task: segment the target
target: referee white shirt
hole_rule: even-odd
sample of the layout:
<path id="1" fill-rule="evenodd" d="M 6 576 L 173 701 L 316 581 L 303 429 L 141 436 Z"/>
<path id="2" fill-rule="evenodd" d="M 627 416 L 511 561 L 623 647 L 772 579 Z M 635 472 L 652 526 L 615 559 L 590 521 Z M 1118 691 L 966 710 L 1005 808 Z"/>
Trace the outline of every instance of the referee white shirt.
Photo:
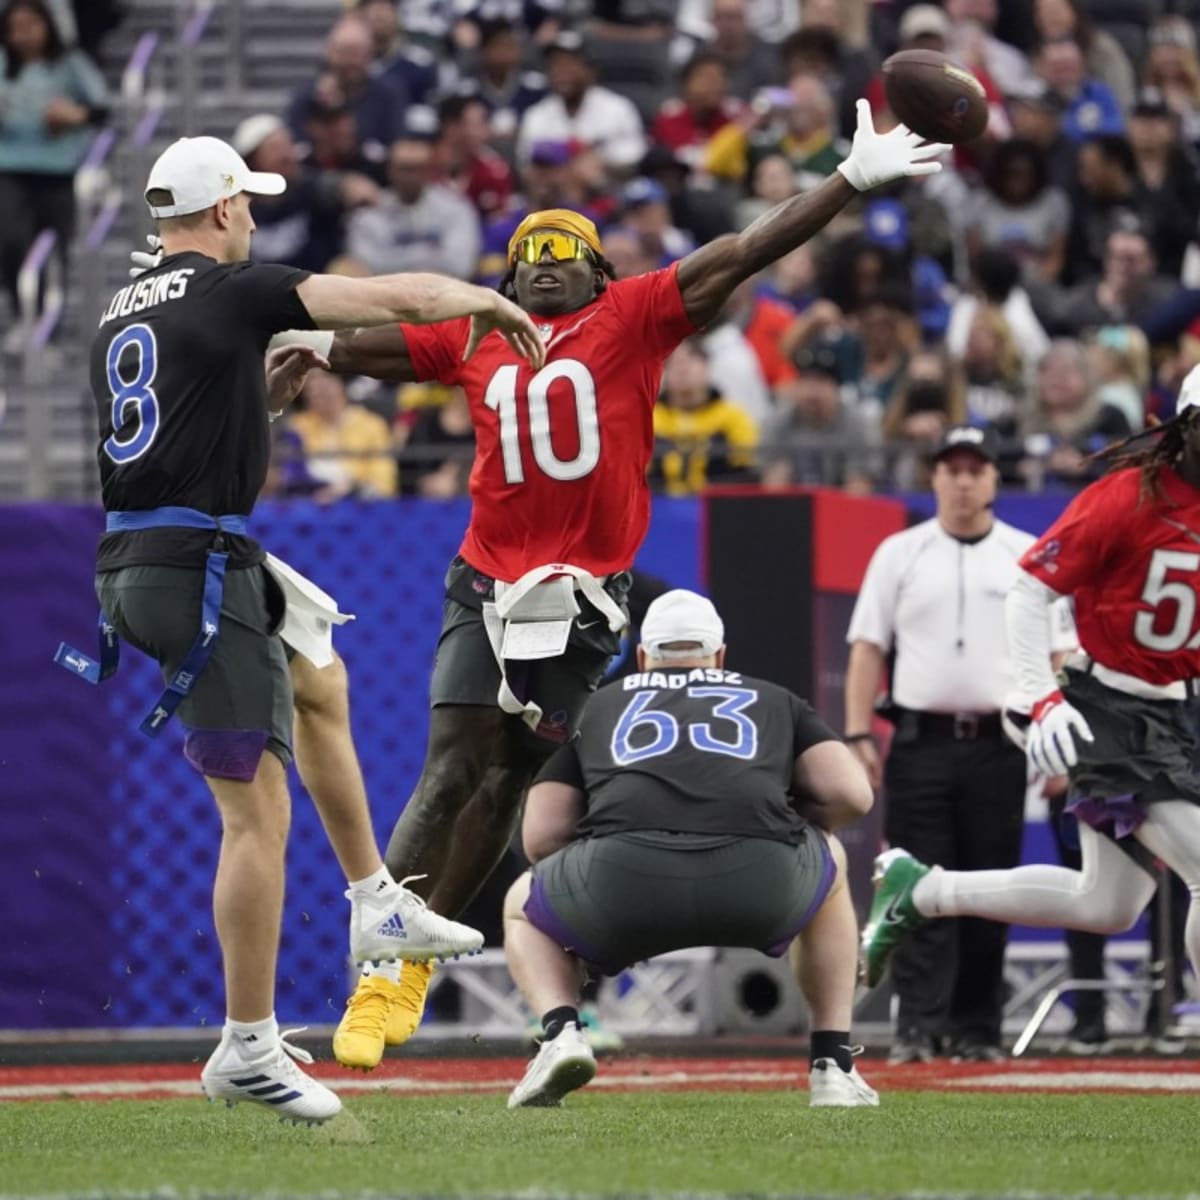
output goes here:
<path id="1" fill-rule="evenodd" d="M 1006 594 L 1019 573 L 1018 560 L 1036 538 L 1002 521 L 993 520 L 990 531 L 978 540 L 953 537 L 936 518 L 886 538 L 871 559 L 847 634 L 848 643 L 866 641 L 896 656 L 890 691 L 895 704 L 910 710 L 945 713 L 998 713 L 1013 696 L 1016 682 L 1007 648 L 1004 611 Z M 1058 604 L 1054 613 L 1051 643 L 1054 650 L 1072 650 L 1076 644 L 1068 607 Z"/>

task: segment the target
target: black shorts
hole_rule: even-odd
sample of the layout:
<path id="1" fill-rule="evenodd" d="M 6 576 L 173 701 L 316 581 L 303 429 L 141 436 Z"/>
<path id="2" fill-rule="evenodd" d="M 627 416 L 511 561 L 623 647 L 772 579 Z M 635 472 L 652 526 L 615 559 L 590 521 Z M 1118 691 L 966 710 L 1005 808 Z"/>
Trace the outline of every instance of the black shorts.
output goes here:
<path id="1" fill-rule="evenodd" d="M 531 890 L 524 912 L 532 924 L 602 974 L 617 974 L 629 965 L 667 952 L 701 946 L 751 947 L 778 958 L 817 912 L 833 885 L 837 869 L 824 834 L 811 827 L 797 846 L 769 839 L 655 832 L 632 832 L 576 841 L 534 866 Z"/>
<path id="2" fill-rule="evenodd" d="M 556 658 L 525 662 L 511 662 L 506 666 L 509 685 L 520 699 L 537 703 L 544 713 L 536 735 L 552 742 L 564 742 L 575 730 L 585 702 L 596 689 L 610 661 L 620 648 L 620 636 L 609 629 L 606 619 L 581 593 L 576 593 L 580 608 L 564 654 Z M 471 705 L 497 707 L 501 674 L 483 622 L 482 603 L 493 598 L 493 581 L 456 556 L 447 572 L 443 622 L 438 644 L 430 695 L 431 708 L 446 705 Z M 609 577 L 604 588 L 622 608 L 630 585 L 627 571 Z"/>
<path id="3" fill-rule="evenodd" d="M 1146 807 L 1160 800 L 1183 800 L 1200 805 L 1200 781 L 1195 768 L 1200 744 L 1197 737 L 1197 710 L 1194 702 L 1146 700 L 1109 687 L 1084 672 L 1068 668 L 1065 695 L 1088 722 L 1095 740 L 1089 743 L 1076 738 L 1079 764 L 1071 770 L 1067 810 L 1099 831 L 1129 844 L 1128 836 L 1144 819 Z"/>
<path id="4" fill-rule="evenodd" d="M 206 777 L 252 780 L 264 748 L 275 754 L 287 766 L 292 757 L 293 692 L 288 658 L 277 631 L 284 618 L 285 604 L 281 590 L 262 565 L 226 572 L 218 635 L 213 653 L 177 712 L 186 729 L 185 756 Z M 162 566 L 130 566 L 96 575 L 96 590 L 102 608 L 122 639 L 159 662 L 165 682 L 179 668 L 199 633 L 205 576 L 204 570 Z"/>

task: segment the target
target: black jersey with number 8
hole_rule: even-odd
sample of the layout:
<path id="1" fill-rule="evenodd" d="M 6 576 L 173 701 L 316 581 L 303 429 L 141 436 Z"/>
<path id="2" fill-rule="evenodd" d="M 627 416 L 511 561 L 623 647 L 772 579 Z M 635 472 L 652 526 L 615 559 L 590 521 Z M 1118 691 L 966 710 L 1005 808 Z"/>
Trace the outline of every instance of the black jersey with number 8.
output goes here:
<path id="1" fill-rule="evenodd" d="M 314 324 L 295 291 L 310 273 L 288 267 L 246 263 L 222 264 L 202 254 L 191 252 L 165 257 L 159 267 L 118 291 L 104 313 L 91 349 L 90 380 L 99 416 L 99 466 L 105 511 L 138 511 L 177 505 L 213 515 L 249 514 L 267 475 L 270 444 L 264 364 L 266 345 L 274 334 L 290 328 L 311 329 Z M 201 566 L 213 536 L 204 530 L 156 529 L 105 535 L 99 548 L 98 571 L 138 564 Z M 250 537 L 229 537 L 230 567 L 248 566 L 262 560 L 262 551 Z"/>

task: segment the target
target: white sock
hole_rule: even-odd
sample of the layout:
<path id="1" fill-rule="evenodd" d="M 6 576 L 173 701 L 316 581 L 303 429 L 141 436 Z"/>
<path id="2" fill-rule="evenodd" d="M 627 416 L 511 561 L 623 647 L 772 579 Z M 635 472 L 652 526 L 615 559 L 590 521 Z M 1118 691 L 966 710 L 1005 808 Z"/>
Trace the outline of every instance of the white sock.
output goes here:
<path id="1" fill-rule="evenodd" d="M 912 901 L 914 906 L 921 915 L 931 917 L 942 915 L 940 908 L 943 889 L 941 884 L 944 873 L 942 868 L 935 866 L 917 882 L 912 893 Z"/>
<path id="2" fill-rule="evenodd" d="M 226 1018 L 222 1037 L 233 1045 L 246 1057 L 253 1058 L 272 1046 L 278 1040 L 279 1032 L 275 1015 L 273 1014 L 257 1022 L 239 1022 Z"/>
<path id="3" fill-rule="evenodd" d="M 361 895 L 377 895 L 389 891 L 396 885 L 386 865 L 381 865 L 379 869 L 367 877 L 361 880 L 349 882 L 349 886 L 352 891 Z"/>
<path id="4" fill-rule="evenodd" d="M 362 967 L 362 974 L 363 978 L 370 977 L 384 978 L 397 985 L 400 980 L 401 962 L 398 960 L 390 962 L 382 962 L 375 966 L 370 963 L 364 963 Z"/>

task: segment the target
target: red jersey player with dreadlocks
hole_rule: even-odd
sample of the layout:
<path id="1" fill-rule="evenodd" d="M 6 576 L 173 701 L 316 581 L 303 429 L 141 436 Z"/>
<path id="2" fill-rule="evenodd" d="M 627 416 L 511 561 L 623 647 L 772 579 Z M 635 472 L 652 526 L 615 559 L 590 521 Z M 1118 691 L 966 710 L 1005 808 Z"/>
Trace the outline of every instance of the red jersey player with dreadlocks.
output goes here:
<path id="1" fill-rule="evenodd" d="M 476 456 L 470 479 L 472 513 L 466 536 L 447 573 L 444 616 L 431 686 L 430 730 L 423 772 L 390 840 L 386 861 L 397 878 L 425 874 L 429 903 L 452 917 L 471 901 L 508 848 L 527 787 L 550 754 L 574 732 L 581 708 L 618 648 L 630 567 L 646 533 L 650 511 L 646 472 L 653 448 L 652 416 L 665 358 L 685 337 L 714 320 L 737 285 L 809 239 L 861 192 L 901 177 L 933 173 L 947 147 L 928 143 L 902 126 L 879 135 L 864 100 L 850 155 L 824 183 L 769 210 L 743 231 L 716 239 L 666 269 L 617 282 L 593 223 L 572 210 L 535 211 L 522 222 L 510 240 L 503 291 L 538 320 L 547 351 L 544 367 L 529 371 L 501 338 L 487 337 L 467 359 L 467 321 L 364 329 L 318 346 L 337 371 L 399 381 L 434 380 L 466 390 L 476 434 Z M 372 1069 L 385 1048 L 406 1041 L 420 1021 L 430 973 L 424 966 L 403 969 L 366 968 L 334 1038 L 335 1056 L 345 1065 Z"/>
<path id="2" fill-rule="evenodd" d="M 1200 688 L 1200 626 L 1197 601 L 1200 577 L 1200 367 L 1184 379 L 1174 420 L 1120 442 L 1105 452 L 1115 469 L 1083 490 L 1021 560 L 1022 572 L 1005 606 L 1009 642 L 1030 716 L 1025 738 L 1029 761 L 1045 775 L 1070 775 L 1068 807 L 1080 820 L 1082 871 L 1038 864 L 1005 871 L 950 872 L 919 863 L 898 847 L 877 859 L 876 894 L 862 940 L 867 983 L 879 982 L 894 947 L 908 931 L 932 917 L 970 916 L 1023 924 L 1116 933 L 1131 927 L 1156 890 L 1151 859 L 1158 858 L 1183 879 L 1192 896 L 1184 937 L 1193 968 L 1200 971 L 1200 779 L 1192 768 L 1198 749 L 1195 700 Z M 1049 672 L 1048 608 L 1061 596 L 1072 596 L 1082 655 L 1057 681 Z"/>

